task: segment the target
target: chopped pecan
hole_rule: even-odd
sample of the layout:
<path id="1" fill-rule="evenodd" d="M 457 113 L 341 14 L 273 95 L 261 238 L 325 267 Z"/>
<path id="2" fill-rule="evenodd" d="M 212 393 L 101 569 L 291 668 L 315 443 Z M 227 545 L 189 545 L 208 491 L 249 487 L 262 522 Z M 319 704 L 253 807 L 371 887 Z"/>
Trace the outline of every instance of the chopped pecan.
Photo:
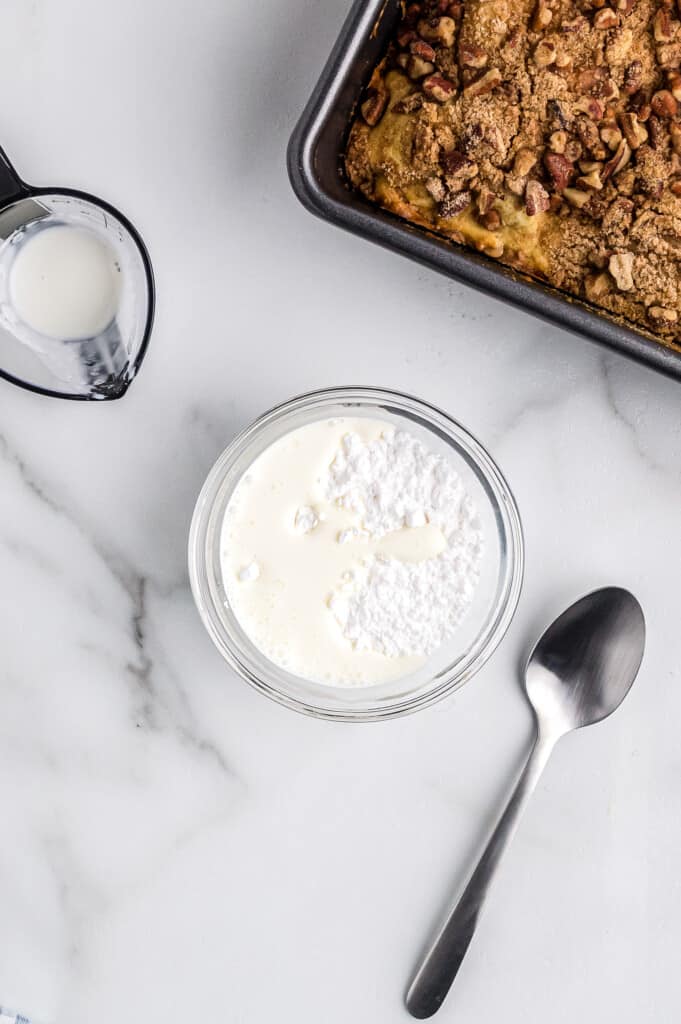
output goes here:
<path id="1" fill-rule="evenodd" d="M 596 29 L 602 30 L 611 29 L 618 25 L 619 21 L 617 13 L 609 7 L 604 7 L 596 13 L 593 20 L 593 24 Z"/>
<path id="2" fill-rule="evenodd" d="M 588 299 L 591 301 L 597 302 L 607 295 L 611 288 L 611 277 L 605 272 L 588 275 L 584 281 L 585 292 Z"/>
<path id="3" fill-rule="evenodd" d="M 561 25 L 561 31 L 565 33 L 576 33 L 581 32 L 588 28 L 588 21 L 584 16 L 578 15 L 577 17 L 568 20 L 564 20 Z"/>
<path id="4" fill-rule="evenodd" d="M 630 98 L 630 107 L 637 115 L 640 122 L 647 122 L 651 112 L 651 107 L 648 95 L 642 90 L 640 90 Z"/>
<path id="5" fill-rule="evenodd" d="M 536 32 L 540 32 L 547 28 L 553 18 L 553 13 L 546 0 L 538 0 L 532 20 L 532 30 Z"/>
<path id="6" fill-rule="evenodd" d="M 671 74 L 670 73 L 668 81 L 669 89 L 673 96 L 677 101 L 681 102 L 681 74 L 675 72 Z"/>
<path id="7" fill-rule="evenodd" d="M 648 138 L 648 132 L 645 127 L 640 123 L 636 114 L 634 112 L 621 114 L 620 121 L 622 131 L 631 149 L 636 151 Z"/>
<path id="8" fill-rule="evenodd" d="M 607 78 L 607 70 L 602 66 L 597 66 L 593 67 L 588 67 L 580 72 L 577 78 L 577 89 L 581 92 L 597 96 L 601 94 L 603 84 Z"/>
<path id="9" fill-rule="evenodd" d="M 555 61 L 557 54 L 557 48 L 555 43 L 550 39 L 544 39 L 536 45 L 533 55 L 533 59 L 536 65 L 540 67 L 547 67 Z"/>
<path id="10" fill-rule="evenodd" d="M 575 104 L 575 110 L 579 112 L 587 114 L 594 122 L 600 121 L 604 115 L 604 105 L 600 100 L 590 96 L 585 95 L 578 98 Z"/>
<path id="11" fill-rule="evenodd" d="M 550 136 L 549 141 L 549 147 L 554 154 L 563 154 L 565 150 L 568 141 L 568 137 L 566 132 L 562 130 L 552 132 Z"/>
<path id="12" fill-rule="evenodd" d="M 681 196 L 681 179 L 676 179 L 678 180 L 673 181 L 670 186 L 670 190 L 672 194 L 678 197 Z"/>
<path id="13" fill-rule="evenodd" d="M 671 42 L 674 38 L 676 26 L 672 24 L 671 14 L 669 9 L 660 6 L 655 15 L 653 21 L 653 27 L 654 37 L 657 42 L 662 43 Z"/>
<path id="14" fill-rule="evenodd" d="M 573 206 L 579 209 L 583 208 L 590 201 L 590 194 L 577 188 L 567 187 L 563 192 L 564 198 Z"/>
<path id="15" fill-rule="evenodd" d="M 516 154 L 513 167 L 514 173 L 519 176 L 526 176 L 537 162 L 537 155 L 533 150 L 526 148 L 522 148 Z"/>
<path id="16" fill-rule="evenodd" d="M 677 155 L 681 155 L 681 128 L 677 123 L 672 123 L 670 127 L 670 134 L 672 149 Z"/>
<path id="17" fill-rule="evenodd" d="M 630 13 L 633 9 L 637 2 L 637 0 L 617 0 L 616 6 L 617 10 L 626 15 Z"/>
<path id="18" fill-rule="evenodd" d="M 449 194 L 440 205 L 439 212 L 441 217 L 446 219 L 457 215 L 465 210 L 472 203 L 472 195 L 470 191 L 466 190 L 456 193 Z"/>
<path id="19" fill-rule="evenodd" d="M 454 149 L 441 154 L 440 161 L 442 167 L 445 174 L 453 177 L 458 176 L 470 178 L 477 172 L 477 165 L 467 156 L 458 150 Z"/>
<path id="20" fill-rule="evenodd" d="M 411 53 L 425 61 L 432 62 L 436 60 L 436 51 L 430 44 L 421 39 L 417 39 L 411 43 L 409 47 Z"/>
<path id="21" fill-rule="evenodd" d="M 378 124 L 386 108 L 389 98 L 389 94 L 387 89 L 381 88 L 379 89 L 371 89 L 366 99 L 361 105 L 361 113 L 366 123 L 371 127 L 373 127 Z"/>
<path id="22" fill-rule="evenodd" d="M 472 44 L 460 46 L 459 57 L 461 65 L 468 68 L 480 69 L 485 67 L 488 62 L 488 54 L 482 48 Z"/>
<path id="23" fill-rule="evenodd" d="M 577 118 L 576 127 L 577 133 L 581 142 L 588 151 L 597 159 L 603 159 L 606 154 L 597 126 L 589 117 L 581 115 Z"/>
<path id="24" fill-rule="evenodd" d="M 492 209 L 481 215 L 481 220 L 483 224 L 488 230 L 493 231 L 498 230 L 501 226 L 501 215 L 497 209 Z"/>
<path id="25" fill-rule="evenodd" d="M 630 291 L 634 289 L 634 283 L 632 274 L 634 257 L 633 253 L 628 252 L 613 254 L 609 260 L 609 270 L 617 286 L 620 291 Z"/>
<path id="26" fill-rule="evenodd" d="M 671 70 L 678 69 L 681 64 L 681 43 L 677 42 L 666 44 L 658 44 L 656 51 L 657 62 L 662 68 Z"/>
<path id="27" fill-rule="evenodd" d="M 635 60 L 627 67 L 624 73 L 623 87 L 625 94 L 632 95 L 640 90 L 642 84 L 643 72 L 642 62 L 639 60 Z"/>
<path id="28" fill-rule="evenodd" d="M 626 140 L 622 139 L 610 161 L 605 164 L 602 175 L 603 180 L 607 180 L 616 175 L 626 166 L 631 157 L 631 150 Z"/>
<path id="29" fill-rule="evenodd" d="M 424 182 L 424 186 L 430 195 L 436 202 L 440 203 L 445 199 L 447 192 L 445 185 L 440 178 L 435 177 L 431 177 Z"/>
<path id="30" fill-rule="evenodd" d="M 412 27 L 404 26 L 397 31 L 397 42 L 400 47 L 404 48 L 408 47 L 410 43 L 419 37 Z"/>
<path id="31" fill-rule="evenodd" d="M 600 166 L 597 166 L 588 173 L 578 178 L 576 183 L 577 185 L 590 190 L 599 191 L 603 188 L 603 182 L 601 178 L 601 171 Z"/>
<path id="32" fill-rule="evenodd" d="M 657 326 L 666 327 L 672 327 L 676 325 L 678 321 L 678 314 L 677 310 L 669 308 L 657 306 L 651 306 L 647 311 L 648 316 L 653 323 Z"/>
<path id="33" fill-rule="evenodd" d="M 469 98 L 486 94 L 492 91 L 502 80 L 501 72 L 496 68 L 492 68 L 474 81 L 465 86 L 463 91 L 465 96 Z"/>
<path id="34" fill-rule="evenodd" d="M 563 154 L 552 152 L 547 152 L 544 157 L 544 164 L 549 175 L 550 175 L 554 189 L 558 191 L 563 191 L 567 186 L 574 172 L 574 167 L 570 160 Z"/>
<path id="35" fill-rule="evenodd" d="M 432 74 L 425 78 L 422 83 L 422 87 L 425 94 L 430 98 L 442 103 L 446 102 L 456 94 L 456 86 L 450 81 L 442 76 L 436 74 Z"/>
<path id="36" fill-rule="evenodd" d="M 431 62 L 424 60 L 420 57 L 412 55 L 408 59 L 406 66 L 407 73 L 412 80 L 416 80 L 424 77 L 432 73 L 435 69 L 435 65 Z"/>
<path id="37" fill-rule="evenodd" d="M 600 135 L 602 140 L 608 147 L 612 151 L 616 150 L 617 147 L 622 138 L 622 133 L 617 127 L 607 126 L 600 130 Z"/>
<path id="38" fill-rule="evenodd" d="M 491 211 L 496 201 L 496 195 L 492 190 L 485 186 L 483 186 L 479 191 L 476 200 L 477 209 L 481 215 L 484 215 Z"/>
<path id="39" fill-rule="evenodd" d="M 438 44 L 447 47 L 453 47 L 456 31 L 456 22 L 451 17 L 445 16 L 440 18 L 425 19 L 419 22 L 417 28 L 419 33 L 422 38 L 429 42 Z"/>
<path id="40" fill-rule="evenodd" d="M 583 153 L 583 147 L 580 141 L 576 139 L 570 139 L 566 145 L 564 153 L 567 159 L 573 162 L 577 161 Z"/>
<path id="41" fill-rule="evenodd" d="M 666 142 L 667 134 L 661 119 L 652 113 L 647 123 L 650 137 L 650 143 L 653 149 L 657 149 L 663 147 Z"/>
<path id="42" fill-rule="evenodd" d="M 651 110 L 658 116 L 664 118 L 671 118 L 675 116 L 678 110 L 678 103 L 672 94 L 669 90 L 659 90 L 651 97 Z"/>
<path id="43" fill-rule="evenodd" d="M 544 188 L 539 181 L 532 179 L 527 182 L 525 193 L 525 206 L 526 212 L 529 216 L 533 216 L 539 213 L 547 211 L 550 205 L 550 198 L 548 193 Z"/>

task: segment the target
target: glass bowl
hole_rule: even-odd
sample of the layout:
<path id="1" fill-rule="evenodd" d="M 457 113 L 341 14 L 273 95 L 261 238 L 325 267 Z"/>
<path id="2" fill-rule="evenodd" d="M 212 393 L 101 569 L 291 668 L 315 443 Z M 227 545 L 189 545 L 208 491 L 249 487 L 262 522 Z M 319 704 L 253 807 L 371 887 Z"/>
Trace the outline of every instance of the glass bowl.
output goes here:
<path id="1" fill-rule="evenodd" d="M 317 391 L 293 399 L 263 415 L 232 442 L 213 467 L 200 494 L 193 517 L 189 541 L 189 570 L 194 599 L 205 627 L 221 654 L 233 669 L 260 692 L 286 706 L 317 717 L 345 721 L 381 720 L 404 715 L 435 703 L 465 683 L 482 667 L 503 637 L 516 610 L 523 578 L 524 548 L 520 518 L 511 490 L 489 453 L 462 426 L 441 411 L 414 397 L 378 388 L 348 387 Z M 260 453 L 285 434 L 314 421 L 341 416 L 382 420 L 407 430 L 453 464 L 477 507 L 485 535 L 485 551 L 480 581 L 470 609 L 451 640 L 436 651 L 417 671 L 374 686 L 341 687 L 315 683 L 287 672 L 269 660 L 245 634 L 228 603 L 221 569 L 220 536 L 225 512 L 236 485 Z"/>

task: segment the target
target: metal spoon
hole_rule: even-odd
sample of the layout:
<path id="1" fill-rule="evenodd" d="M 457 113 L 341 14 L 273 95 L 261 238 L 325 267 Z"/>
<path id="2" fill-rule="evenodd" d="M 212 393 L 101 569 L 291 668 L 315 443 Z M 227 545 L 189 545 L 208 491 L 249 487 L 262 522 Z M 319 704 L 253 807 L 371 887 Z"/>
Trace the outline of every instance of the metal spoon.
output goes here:
<path id="1" fill-rule="evenodd" d="M 645 646 L 645 621 L 639 602 L 626 590 L 612 587 L 599 590 L 581 599 L 564 612 L 544 633 L 529 659 L 525 675 L 526 692 L 535 714 L 536 733 L 532 750 L 514 791 L 462 895 L 430 948 L 407 993 L 406 1004 L 410 1014 L 419 1019 L 429 1018 L 438 1010 L 458 972 L 474 934 L 491 883 L 502 855 L 517 826 L 521 812 L 534 789 L 557 740 L 569 731 L 600 721 L 610 715 L 626 696 L 639 670 Z"/>

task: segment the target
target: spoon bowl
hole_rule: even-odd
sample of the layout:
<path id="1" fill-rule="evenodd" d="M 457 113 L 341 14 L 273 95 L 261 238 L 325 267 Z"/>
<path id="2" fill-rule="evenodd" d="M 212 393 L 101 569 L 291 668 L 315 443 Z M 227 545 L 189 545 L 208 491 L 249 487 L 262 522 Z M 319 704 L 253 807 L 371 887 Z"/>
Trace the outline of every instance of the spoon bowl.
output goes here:
<path id="1" fill-rule="evenodd" d="M 630 592 L 621 588 L 609 587 L 588 594 L 562 613 L 545 632 L 530 655 L 525 674 L 526 691 L 542 729 L 555 731 L 559 734 L 604 720 L 619 706 L 631 687 L 640 667 L 645 644 L 645 621 L 640 604 Z"/>

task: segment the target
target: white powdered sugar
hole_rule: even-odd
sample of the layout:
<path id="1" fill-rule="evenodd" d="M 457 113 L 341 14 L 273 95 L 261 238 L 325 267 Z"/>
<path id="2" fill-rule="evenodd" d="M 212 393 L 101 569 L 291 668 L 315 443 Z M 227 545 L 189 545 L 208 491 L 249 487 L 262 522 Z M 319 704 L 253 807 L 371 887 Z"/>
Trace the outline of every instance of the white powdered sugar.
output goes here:
<path id="1" fill-rule="evenodd" d="M 330 466 L 326 483 L 327 499 L 361 517 L 361 530 L 374 540 L 395 531 L 431 525 L 440 529 L 447 546 L 438 556 L 415 563 L 379 555 L 369 556 L 355 572 L 348 574 L 332 595 L 328 604 L 344 633 L 357 650 L 372 650 L 389 656 L 416 655 L 427 656 L 449 639 L 469 608 L 479 579 L 483 550 L 482 528 L 474 504 L 455 470 L 445 458 L 428 450 L 417 438 L 401 430 L 365 444 L 354 432 L 344 436 L 341 449 Z"/>

